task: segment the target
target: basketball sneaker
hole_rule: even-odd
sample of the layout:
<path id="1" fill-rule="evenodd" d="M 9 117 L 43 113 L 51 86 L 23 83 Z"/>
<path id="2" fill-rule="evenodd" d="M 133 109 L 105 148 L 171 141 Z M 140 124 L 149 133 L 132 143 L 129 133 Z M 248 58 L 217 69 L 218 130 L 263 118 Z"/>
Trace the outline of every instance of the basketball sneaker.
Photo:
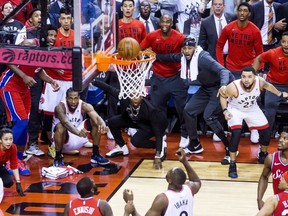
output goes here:
<path id="1" fill-rule="evenodd" d="M 92 148 L 93 147 L 93 143 L 92 143 L 89 141 L 87 141 L 83 146 L 87 148 Z"/>
<path id="2" fill-rule="evenodd" d="M 115 157 L 121 155 L 123 155 L 124 156 L 129 154 L 129 151 L 127 145 L 125 145 L 121 147 L 119 145 L 115 145 L 117 146 L 109 152 L 107 154 L 106 152 L 106 157 Z"/>
<path id="3" fill-rule="evenodd" d="M 194 146 L 190 145 L 189 145 L 185 148 L 183 149 L 186 155 L 187 154 L 198 154 L 203 152 L 204 150 L 201 144 L 199 142 L 198 144 Z"/>
<path id="4" fill-rule="evenodd" d="M 257 159 L 258 157 L 258 161 L 260 164 L 264 164 L 265 159 L 268 155 L 268 152 L 264 152 L 260 150 L 260 152 L 258 154 Z"/>
<path id="5" fill-rule="evenodd" d="M 226 165 L 230 164 L 230 154 L 228 149 L 226 149 L 226 153 L 223 160 L 221 162 L 222 165 Z"/>
<path id="6" fill-rule="evenodd" d="M 110 161 L 99 154 L 95 154 L 91 156 L 91 158 L 90 162 L 93 164 L 106 165 L 110 163 Z"/>
<path id="7" fill-rule="evenodd" d="M 213 137 L 213 141 L 216 142 L 221 142 L 221 140 L 214 132 Z"/>
<path id="8" fill-rule="evenodd" d="M 56 154 L 55 146 L 51 144 L 51 145 L 48 146 L 48 155 L 53 158 L 55 158 Z"/>
<path id="9" fill-rule="evenodd" d="M 232 178 L 238 178 L 237 169 L 237 167 L 235 161 L 234 161 L 230 163 L 229 168 L 228 176 Z"/>
<path id="10" fill-rule="evenodd" d="M 22 175 L 26 176 L 31 175 L 31 171 L 27 168 L 23 160 L 19 160 L 18 158 L 18 166 L 19 174 Z"/>
<path id="11" fill-rule="evenodd" d="M 226 165 L 230 164 L 230 160 L 231 160 L 229 151 L 226 147 L 226 153 L 222 161 L 221 162 L 222 165 Z M 239 152 L 238 150 L 236 153 L 236 156 L 238 156 Z"/>
<path id="12" fill-rule="evenodd" d="M 180 148 L 185 148 L 189 145 L 189 141 L 190 141 L 188 136 L 186 137 L 188 138 L 186 138 L 182 136 L 181 137 L 179 145 Z"/>
<path id="13" fill-rule="evenodd" d="M 56 159 L 55 157 L 53 164 L 54 167 L 58 167 L 65 166 L 63 159 L 63 157 L 58 158 Z"/>
<path id="14" fill-rule="evenodd" d="M 41 150 L 39 149 L 38 144 L 34 143 L 31 143 L 28 148 L 27 148 L 25 152 L 28 154 L 34 155 L 37 156 L 43 156 L 46 154 Z"/>

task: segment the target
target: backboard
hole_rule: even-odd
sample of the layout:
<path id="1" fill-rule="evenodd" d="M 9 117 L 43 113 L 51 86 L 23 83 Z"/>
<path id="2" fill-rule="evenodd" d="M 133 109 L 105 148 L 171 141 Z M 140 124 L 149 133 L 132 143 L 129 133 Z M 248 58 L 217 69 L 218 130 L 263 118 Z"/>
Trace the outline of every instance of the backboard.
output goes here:
<path id="1" fill-rule="evenodd" d="M 95 53 L 100 50 L 107 54 L 113 53 L 116 51 L 117 25 L 115 0 L 101 0 L 96 4 L 97 1 L 84 1 L 74 0 L 74 28 L 75 34 L 73 54 L 72 55 L 73 61 L 72 65 L 73 75 L 73 88 L 77 90 L 83 90 L 89 84 L 91 80 L 95 78 L 97 69 Z M 81 5 L 85 2 L 85 5 Z"/>

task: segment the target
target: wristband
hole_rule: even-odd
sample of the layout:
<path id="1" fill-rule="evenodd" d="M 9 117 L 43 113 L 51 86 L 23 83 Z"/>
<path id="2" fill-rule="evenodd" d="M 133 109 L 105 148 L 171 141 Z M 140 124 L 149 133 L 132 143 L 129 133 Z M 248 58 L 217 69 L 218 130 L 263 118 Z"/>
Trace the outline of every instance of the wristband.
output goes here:
<path id="1" fill-rule="evenodd" d="M 283 92 L 279 92 L 281 93 L 276 96 L 280 97 L 283 97 Z"/>
<path id="2" fill-rule="evenodd" d="M 223 114 L 227 111 L 229 110 L 226 108 L 223 109 Z"/>

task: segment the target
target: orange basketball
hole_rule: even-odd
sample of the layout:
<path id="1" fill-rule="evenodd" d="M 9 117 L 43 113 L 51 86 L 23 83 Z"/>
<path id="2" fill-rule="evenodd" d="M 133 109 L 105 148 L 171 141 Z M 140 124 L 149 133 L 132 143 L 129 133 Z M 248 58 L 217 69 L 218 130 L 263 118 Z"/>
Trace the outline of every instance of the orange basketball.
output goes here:
<path id="1" fill-rule="evenodd" d="M 121 57 L 126 60 L 129 60 L 134 58 L 138 55 L 140 50 L 140 46 L 138 42 L 133 38 L 129 37 L 128 37 L 121 39 L 118 45 L 118 52 Z"/>

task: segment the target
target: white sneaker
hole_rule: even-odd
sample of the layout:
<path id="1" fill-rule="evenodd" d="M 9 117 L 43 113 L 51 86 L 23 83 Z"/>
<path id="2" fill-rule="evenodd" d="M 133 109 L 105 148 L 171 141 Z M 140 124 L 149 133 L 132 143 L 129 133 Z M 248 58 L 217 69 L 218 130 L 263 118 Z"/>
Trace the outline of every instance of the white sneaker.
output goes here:
<path id="1" fill-rule="evenodd" d="M 180 148 L 186 148 L 189 144 L 189 140 L 190 142 L 188 135 L 187 138 L 181 136 L 180 142 L 179 145 Z"/>
<path id="2" fill-rule="evenodd" d="M 216 142 L 221 142 L 221 140 L 214 132 L 213 137 L 213 141 Z"/>
<path id="3" fill-rule="evenodd" d="M 251 133 L 250 138 L 251 142 L 256 144 L 257 143 L 259 142 L 259 135 L 258 130 L 251 130 Z"/>
<path id="4" fill-rule="evenodd" d="M 26 152 L 27 154 L 31 154 L 37 156 L 43 156 L 46 154 L 41 150 L 40 150 L 37 144 L 33 143 L 26 149 L 25 153 Z"/>
<path id="5" fill-rule="evenodd" d="M 107 138 L 111 140 L 114 140 L 114 138 L 110 130 L 107 132 Z"/>
<path id="6" fill-rule="evenodd" d="M 106 157 L 115 157 L 119 155 L 123 155 L 124 156 L 129 154 L 129 151 L 127 145 L 125 145 L 122 147 L 119 146 L 119 145 L 115 145 L 117 146 L 109 152 L 107 154 L 106 152 Z"/>
<path id="7" fill-rule="evenodd" d="M 127 134 L 131 137 L 135 136 L 134 135 L 137 131 L 137 129 L 133 128 L 128 128 Z"/>
<path id="8" fill-rule="evenodd" d="M 87 148 L 92 148 L 93 147 L 93 143 L 92 143 L 88 141 L 87 141 L 83 146 Z"/>
<path id="9" fill-rule="evenodd" d="M 0 178 L 0 202 L 1 204 L 4 194 L 4 190 L 2 178 Z"/>

